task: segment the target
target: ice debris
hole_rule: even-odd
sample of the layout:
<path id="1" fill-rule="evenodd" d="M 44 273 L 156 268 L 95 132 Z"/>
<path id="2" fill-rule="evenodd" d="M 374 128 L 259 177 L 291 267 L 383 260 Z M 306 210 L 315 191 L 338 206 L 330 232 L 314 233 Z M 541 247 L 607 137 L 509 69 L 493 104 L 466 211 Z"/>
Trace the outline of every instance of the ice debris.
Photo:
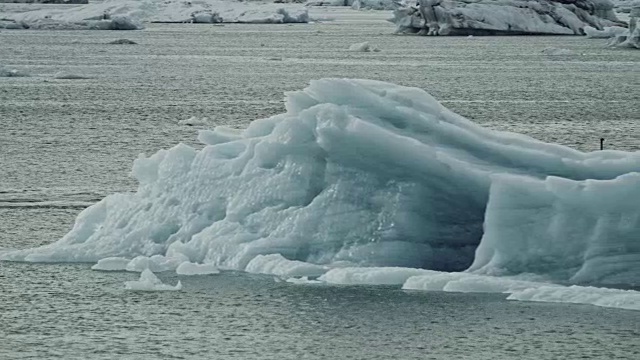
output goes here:
<path id="1" fill-rule="evenodd" d="M 125 282 L 125 289 L 129 290 L 140 291 L 177 291 L 182 289 L 182 285 L 180 281 L 174 286 L 163 284 L 161 280 L 149 269 L 145 269 L 140 275 L 139 281 L 129 281 Z"/>
<path id="2" fill-rule="evenodd" d="M 364 42 L 362 43 L 358 43 L 350 45 L 349 50 L 349 51 L 360 52 L 377 52 L 381 51 L 377 48 L 373 46 L 368 42 Z"/>

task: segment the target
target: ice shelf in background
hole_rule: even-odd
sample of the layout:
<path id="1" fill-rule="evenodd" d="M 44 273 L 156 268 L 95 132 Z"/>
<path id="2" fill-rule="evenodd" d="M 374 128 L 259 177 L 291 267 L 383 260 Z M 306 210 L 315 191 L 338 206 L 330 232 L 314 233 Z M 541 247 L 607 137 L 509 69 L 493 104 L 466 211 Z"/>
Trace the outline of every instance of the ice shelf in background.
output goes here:
<path id="1" fill-rule="evenodd" d="M 417 5 L 407 5 L 394 11 L 394 17 L 391 21 L 396 24 L 398 33 L 416 33 L 424 35 L 538 35 L 542 34 L 579 35 L 584 34 L 584 27 L 589 26 L 600 29 L 606 26 L 622 25 L 613 12 L 613 4 L 608 0 L 568 0 L 560 1 L 538 0 L 489 0 L 467 1 L 441 0 L 426 0 Z"/>
<path id="2" fill-rule="evenodd" d="M 0 22 L 0 28 L 20 29 L 69 30 L 131 30 L 142 29 L 147 22 L 183 23 L 305 23 L 309 21 L 308 11 L 303 5 L 277 4 L 261 2 L 245 2 L 214 0 L 196 0 L 190 1 L 168 0 L 107 0 L 100 2 L 92 2 L 86 5 L 59 7 L 40 6 L 33 10 L 23 7 L 4 5 L 2 17 L 4 21 Z"/>

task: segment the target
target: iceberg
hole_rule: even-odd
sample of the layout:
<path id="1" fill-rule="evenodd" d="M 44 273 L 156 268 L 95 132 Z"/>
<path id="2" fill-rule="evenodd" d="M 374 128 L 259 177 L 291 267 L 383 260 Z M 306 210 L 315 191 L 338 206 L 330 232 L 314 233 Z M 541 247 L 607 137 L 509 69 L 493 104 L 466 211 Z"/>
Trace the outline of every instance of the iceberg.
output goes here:
<path id="1" fill-rule="evenodd" d="M 169 0 L 106 0 L 104 1 L 63 8 L 49 8 L 41 6 L 36 10 L 27 11 L 22 7 L 18 7 L 13 12 L 9 6 L 4 10 L 2 27 L 14 29 L 18 28 L 46 30 L 136 30 L 144 28 L 144 23 L 152 22 L 171 23 L 307 23 L 309 19 L 308 10 L 301 5 L 283 5 L 263 3 L 249 3 L 215 0 L 195 0 L 191 1 Z"/>
<path id="2" fill-rule="evenodd" d="M 394 11 L 394 18 L 390 20 L 397 25 L 397 33 L 416 33 L 426 35 L 536 35 L 547 34 L 570 35 L 583 35 L 585 26 L 589 26 L 600 30 L 607 26 L 619 26 L 624 25 L 613 12 L 614 5 L 608 0 L 431 0 L 425 0 L 416 5 L 404 6 Z"/>
<path id="3" fill-rule="evenodd" d="M 182 289 L 182 285 L 180 281 L 174 286 L 163 284 L 161 280 L 149 269 L 146 269 L 141 273 L 139 281 L 129 281 L 125 282 L 125 289 L 129 290 L 140 291 L 178 291 Z"/>
<path id="4" fill-rule="evenodd" d="M 370 80 L 325 79 L 313 81 L 306 89 L 286 94 L 286 113 L 254 121 L 242 131 L 220 127 L 199 132 L 204 146 L 200 151 L 183 144 L 134 160 L 132 174 L 139 182 L 138 192 L 112 194 L 79 214 L 71 231 L 57 242 L 37 248 L 4 252 L 0 257 L 5 260 L 37 262 L 98 262 L 121 268 L 123 262 L 102 259 L 113 257 L 132 259 L 124 268 L 130 271 L 169 271 L 187 262 L 288 278 L 307 277 L 334 284 L 402 284 L 409 289 L 514 292 L 536 286 L 519 283 L 532 277 L 540 284 L 637 286 L 640 275 L 640 191 L 640 153 L 609 150 L 584 153 L 564 146 L 545 143 L 519 134 L 488 130 L 450 111 L 423 90 Z"/>

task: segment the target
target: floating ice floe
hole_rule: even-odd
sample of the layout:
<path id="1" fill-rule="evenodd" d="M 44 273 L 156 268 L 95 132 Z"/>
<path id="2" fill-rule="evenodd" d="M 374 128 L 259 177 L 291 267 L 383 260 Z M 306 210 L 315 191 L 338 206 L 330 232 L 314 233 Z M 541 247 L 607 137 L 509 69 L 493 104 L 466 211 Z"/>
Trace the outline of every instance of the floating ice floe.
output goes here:
<path id="1" fill-rule="evenodd" d="M 98 2 L 64 8 L 49 8 L 40 6 L 37 10 L 11 12 L 9 7 L 3 17 L 4 21 L 0 26 L 15 28 L 42 29 L 51 30 L 61 29 L 70 30 L 80 29 L 87 30 L 134 30 L 144 28 L 143 23 L 152 22 L 176 23 L 305 23 L 309 21 L 308 10 L 301 5 L 283 5 L 264 3 L 248 3 L 216 0 L 199 0 L 191 1 L 169 0 L 107 0 L 102 2 Z"/>
<path id="2" fill-rule="evenodd" d="M 110 42 L 107 44 L 122 45 L 132 45 L 137 44 L 136 42 L 128 39 L 118 39 Z"/>
<path id="3" fill-rule="evenodd" d="M 349 51 L 360 52 L 377 52 L 381 51 L 377 48 L 373 46 L 368 42 L 362 42 L 364 43 L 359 43 L 353 44 L 349 47 Z"/>
<path id="4" fill-rule="evenodd" d="M 125 282 L 125 289 L 129 290 L 140 291 L 177 291 L 182 289 L 182 285 L 180 281 L 174 286 L 163 284 L 161 280 L 149 269 L 145 269 L 145 270 L 141 272 L 139 281 L 129 281 Z"/>
<path id="5" fill-rule="evenodd" d="M 211 264 L 201 264 L 193 263 L 186 261 L 179 265 L 176 269 L 176 273 L 179 275 L 189 276 L 200 275 L 205 275 L 216 274 L 221 273 L 216 266 Z"/>
<path id="6" fill-rule="evenodd" d="M 107 257 L 134 258 L 126 268 L 174 269 L 185 261 L 284 277 L 316 277 L 328 283 L 392 284 L 431 284 L 424 289 L 434 289 L 433 282 L 418 277 L 435 275 L 445 292 L 455 288 L 503 290 L 508 280 L 508 291 L 520 291 L 513 281 L 529 281 L 523 274 L 538 275 L 543 283 L 637 286 L 640 278 L 640 210 L 637 205 L 640 185 L 640 153 L 609 150 L 586 153 L 517 134 L 486 129 L 452 112 L 422 90 L 369 80 L 326 79 L 314 81 L 305 90 L 287 93 L 286 113 L 252 122 L 247 129 L 238 131 L 220 127 L 199 132 L 198 137 L 205 145 L 200 151 L 183 144 L 134 161 L 132 173 L 139 183 L 137 192 L 111 195 L 80 213 L 72 230 L 56 243 L 36 248 L 2 253 L 1 259 L 38 262 L 94 262 Z M 375 268 L 365 270 L 344 270 L 344 265 Z"/>
<path id="7" fill-rule="evenodd" d="M 623 25 L 613 11 L 613 4 L 608 0 L 581 0 L 563 1 L 531 0 L 480 0 L 471 2 L 451 0 L 426 0 L 420 2 L 419 6 L 409 5 L 396 10 L 392 22 L 396 24 L 398 33 L 417 33 L 425 35 L 503 35 L 516 34 L 523 35 L 530 34 L 534 35 L 547 34 L 582 35 L 584 27 L 589 26 L 599 29 L 609 26 Z"/>

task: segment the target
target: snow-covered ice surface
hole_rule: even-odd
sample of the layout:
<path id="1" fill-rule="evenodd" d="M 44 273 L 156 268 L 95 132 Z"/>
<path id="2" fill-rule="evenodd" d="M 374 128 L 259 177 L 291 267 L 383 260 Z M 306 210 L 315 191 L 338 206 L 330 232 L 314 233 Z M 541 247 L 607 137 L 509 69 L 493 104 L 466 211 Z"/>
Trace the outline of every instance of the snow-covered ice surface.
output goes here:
<path id="1" fill-rule="evenodd" d="M 621 25 L 613 10 L 613 4 L 608 0 L 549 1 L 545 0 L 490 0 L 468 1 L 440 0 L 421 1 L 419 5 L 410 4 L 395 11 L 393 21 L 397 26 L 397 33 L 417 33 L 427 35 L 486 35 L 541 34 L 582 35 L 585 26 L 591 26 L 600 29 L 606 26 Z"/>
<path id="2" fill-rule="evenodd" d="M 125 282 L 125 289 L 129 290 L 140 291 L 177 291 L 182 289 L 182 285 L 180 281 L 174 286 L 163 284 L 161 280 L 149 269 L 146 269 L 141 272 L 140 277 L 138 281 L 129 281 Z"/>
<path id="3" fill-rule="evenodd" d="M 301 5 L 279 4 L 264 2 L 247 2 L 216 0 L 197 0 L 191 1 L 169 0 L 103 0 L 83 5 L 71 6 L 67 5 L 56 7 L 46 5 L 28 4 L 36 6 L 27 7 L 23 4 L 5 4 L 0 7 L 3 11 L 3 22 L 0 22 L 0 27 L 48 30 L 135 30 L 144 28 L 144 23 L 153 22 L 189 23 L 305 23 L 309 21 L 308 10 Z"/>
<path id="4" fill-rule="evenodd" d="M 240 134 L 214 130 L 216 142 L 200 150 L 181 144 L 148 157 L 138 157 L 131 172 L 141 184 L 135 194 L 114 194 L 80 213 L 72 230 L 57 243 L 36 248 L 2 254 L 5 260 L 40 262 L 96 261 L 108 257 L 135 257 L 125 268 L 129 271 L 173 271 L 182 261 L 203 262 L 222 267 L 284 277 L 321 276 L 332 263 L 346 261 L 363 266 L 402 266 L 444 271 L 470 270 L 491 275 L 537 274 L 559 282 L 637 285 L 640 277 L 640 245 L 636 237 L 640 227 L 640 216 L 636 207 L 637 189 L 640 182 L 640 152 L 604 151 L 584 153 L 558 145 L 548 144 L 518 134 L 490 131 L 446 109 L 424 91 L 371 80 L 328 79 L 313 81 L 307 89 L 286 94 L 287 113 L 255 121 Z M 356 280 L 365 283 L 396 284 L 416 270 L 396 270 L 392 274 Z M 338 268 L 325 277 L 334 283 L 348 283 L 354 274 Z M 481 276 L 503 292 L 502 281 Z"/>

